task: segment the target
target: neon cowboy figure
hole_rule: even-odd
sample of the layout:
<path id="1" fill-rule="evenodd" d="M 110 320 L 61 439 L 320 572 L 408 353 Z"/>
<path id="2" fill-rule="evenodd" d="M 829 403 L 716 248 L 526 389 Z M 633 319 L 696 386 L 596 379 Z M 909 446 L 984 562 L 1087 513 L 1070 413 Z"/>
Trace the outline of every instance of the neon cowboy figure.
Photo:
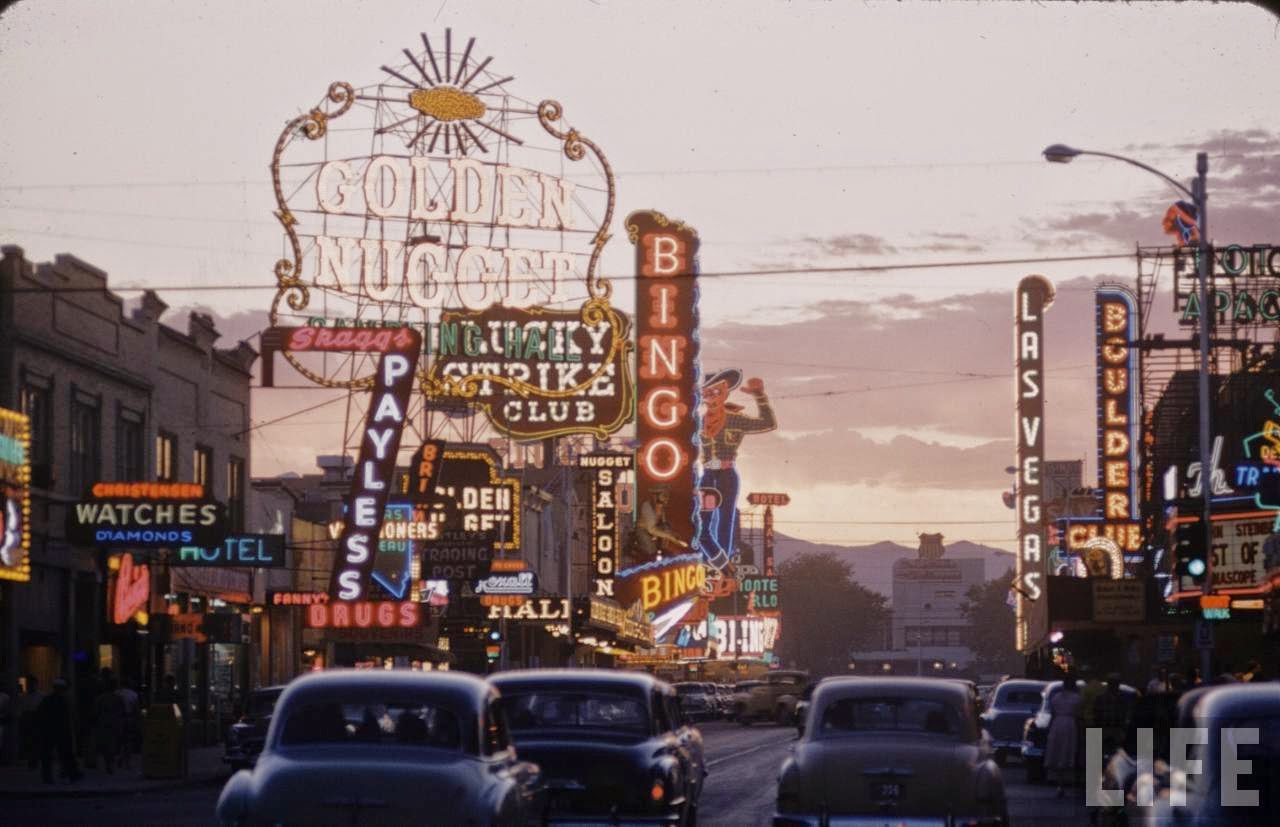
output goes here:
<path id="1" fill-rule="evenodd" d="M 777 423 L 760 378 L 751 378 L 741 389 L 756 399 L 757 417 L 745 415 L 743 407 L 728 402 L 729 394 L 742 383 L 742 372 L 736 369 L 725 369 L 711 375 L 702 383 L 701 396 L 704 407 L 701 436 L 702 473 L 699 481 L 702 531 L 699 540 L 699 547 L 710 565 L 717 569 L 723 569 L 735 553 L 734 534 L 736 524 L 739 475 L 735 467 L 739 448 L 744 435 L 762 433 L 775 430 Z"/>

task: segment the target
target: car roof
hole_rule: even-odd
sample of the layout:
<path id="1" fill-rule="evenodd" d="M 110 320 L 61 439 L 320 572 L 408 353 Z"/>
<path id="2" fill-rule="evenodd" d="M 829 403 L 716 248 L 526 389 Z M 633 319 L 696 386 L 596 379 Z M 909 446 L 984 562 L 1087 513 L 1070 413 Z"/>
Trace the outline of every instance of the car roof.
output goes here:
<path id="1" fill-rule="evenodd" d="M 493 689 L 481 678 L 466 673 L 437 671 L 332 669 L 305 674 L 293 681 L 284 689 L 289 703 L 296 703 L 299 697 L 322 696 L 330 694 L 360 693 L 370 691 L 412 691 L 429 693 L 438 697 L 447 705 L 477 709 L 492 695 Z"/>
<path id="2" fill-rule="evenodd" d="M 1221 718 L 1258 717 L 1280 717 L 1280 683 L 1239 683 L 1214 686 L 1195 701 L 1194 716 L 1197 721 L 1210 721 Z"/>
<path id="3" fill-rule="evenodd" d="M 666 682 L 646 673 L 583 668 L 585 669 L 541 669 L 511 670 L 492 675 L 488 679 L 489 683 L 497 687 L 500 692 L 503 688 L 529 684 L 578 686 L 585 685 L 615 688 L 632 688 L 647 692 L 655 690 L 666 691 L 672 686 Z"/>
<path id="4" fill-rule="evenodd" d="M 961 682 L 947 679 L 902 677 L 885 678 L 873 677 L 836 677 L 821 681 L 815 690 L 812 703 L 814 707 L 820 707 L 832 701 L 847 698 L 872 698 L 897 695 L 928 698 L 939 700 L 969 702 L 972 697 L 970 690 Z"/>

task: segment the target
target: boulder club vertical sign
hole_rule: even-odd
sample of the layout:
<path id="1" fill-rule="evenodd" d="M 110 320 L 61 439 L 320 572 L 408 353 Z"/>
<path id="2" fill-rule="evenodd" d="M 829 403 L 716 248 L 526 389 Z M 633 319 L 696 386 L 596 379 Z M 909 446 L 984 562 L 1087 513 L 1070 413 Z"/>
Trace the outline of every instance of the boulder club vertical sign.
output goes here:
<path id="1" fill-rule="evenodd" d="M 1055 292 L 1052 283 L 1043 276 L 1034 275 L 1022 278 L 1015 295 L 1016 495 L 1018 547 L 1015 584 L 1016 646 L 1024 651 L 1028 643 L 1027 602 L 1040 599 L 1044 587 L 1046 542 L 1046 533 L 1042 510 L 1044 484 L 1042 476 L 1045 450 L 1044 405 L 1044 340 L 1043 315 L 1053 302 Z"/>
<path id="2" fill-rule="evenodd" d="M 388 499 L 395 476 L 396 462 L 410 396 L 415 382 L 417 360 L 422 347 L 420 335 L 411 328 L 399 328 L 395 337 L 383 340 L 387 349 L 382 351 L 373 378 L 372 398 L 353 476 L 330 589 L 335 599 L 348 601 L 366 599 L 370 592 L 369 583 Z M 304 334 L 289 331 L 284 340 L 295 349 L 306 349 L 310 342 Z"/>
<path id="3" fill-rule="evenodd" d="M 1136 301 L 1129 291 L 1119 287 L 1103 287 L 1095 292 L 1097 351 L 1098 458 L 1099 484 L 1102 494 L 1101 510 L 1103 535 L 1114 551 L 1134 553 L 1142 550 L 1139 479 L 1141 432 L 1141 419 L 1138 409 L 1138 351 L 1130 345 L 1138 339 Z M 1120 577 L 1123 571 L 1113 571 L 1111 576 Z"/>
<path id="4" fill-rule="evenodd" d="M 637 396 L 637 438 L 639 442 L 636 479 L 637 509 L 653 508 L 687 547 L 698 534 L 698 507 L 695 469 L 700 428 L 698 381 L 697 255 L 699 240 L 694 229 L 654 211 L 641 211 L 630 214 L 625 223 L 636 252 L 636 326 L 638 347 Z"/>

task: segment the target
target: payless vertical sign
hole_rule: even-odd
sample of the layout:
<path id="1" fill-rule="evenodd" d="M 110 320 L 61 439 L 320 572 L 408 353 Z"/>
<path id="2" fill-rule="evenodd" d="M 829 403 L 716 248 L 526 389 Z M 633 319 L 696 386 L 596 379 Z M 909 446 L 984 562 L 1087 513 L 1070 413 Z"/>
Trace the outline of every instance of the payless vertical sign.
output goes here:
<path id="1" fill-rule="evenodd" d="M 1043 315 L 1053 302 L 1055 292 L 1052 283 L 1043 276 L 1034 275 L 1022 278 L 1015 295 L 1015 325 L 1016 477 L 1018 544 L 1015 593 L 1016 647 L 1024 651 L 1028 644 L 1027 602 L 1039 599 L 1043 590 L 1045 565 L 1046 533 L 1042 512 L 1045 441 L 1044 416 L 1044 340 Z"/>
<path id="2" fill-rule="evenodd" d="M 665 488 L 670 494 L 665 516 L 673 532 L 691 545 L 697 533 L 697 509 L 695 467 L 700 426 L 698 412 L 698 325 L 696 285 L 698 238 L 694 229 L 654 211 L 638 211 L 627 216 L 626 227 L 636 251 L 637 288 L 635 325 L 638 345 L 637 398 L 637 437 L 639 442 L 636 480 L 637 508 L 654 501 L 655 489 Z"/>
<path id="3" fill-rule="evenodd" d="M 369 339 L 366 352 L 381 352 L 373 379 L 372 398 L 350 490 L 345 520 L 339 541 L 329 593 L 339 600 L 358 600 L 366 598 L 370 591 L 369 582 L 388 498 L 394 479 L 397 457 L 410 396 L 416 377 L 416 364 L 422 346 L 420 335 L 409 327 L 395 330 L 395 336 L 381 340 Z M 327 346 L 319 342 L 309 328 L 282 329 L 286 349 L 292 351 L 359 351 L 355 341 Z"/>

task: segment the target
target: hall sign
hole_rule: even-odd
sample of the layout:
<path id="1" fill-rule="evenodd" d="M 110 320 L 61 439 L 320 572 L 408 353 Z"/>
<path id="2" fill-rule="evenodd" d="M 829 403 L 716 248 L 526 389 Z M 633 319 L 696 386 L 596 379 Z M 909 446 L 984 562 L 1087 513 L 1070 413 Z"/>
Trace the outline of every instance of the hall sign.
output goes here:
<path id="1" fill-rule="evenodd" d="M 211 548 L 195 546 L 184 546 L 179 548 L 176 555 L 169 557 L 170 565 L 192 567 L 243 567 L 280 568 L 285 566 L 285 544 L 283 534 L 246 534 L 228 536 L 221 545 Z"/>
<path id="2" fill-rule="evenodd" d="M 486 607 L 488 620 L 528 621 L 533 622 L 567 622 L 570 617 L 570 601 L 566 598 L 527 598 L 515 605 L 493 605 Z"/>
<path id="3" fill-rule="evenodd" d="M 66 532 L 68 541 L 77 545 L 108 547 L 176 547 L 189 546 L 216 547 L 222 543 L 227 533 L 225 510 L 221 504 L 205 499 L 202 486 L 190 484 L 141 483 L 99 483 L 91 488 L 93 498 L 73 504 L 67 511 Z"/>

